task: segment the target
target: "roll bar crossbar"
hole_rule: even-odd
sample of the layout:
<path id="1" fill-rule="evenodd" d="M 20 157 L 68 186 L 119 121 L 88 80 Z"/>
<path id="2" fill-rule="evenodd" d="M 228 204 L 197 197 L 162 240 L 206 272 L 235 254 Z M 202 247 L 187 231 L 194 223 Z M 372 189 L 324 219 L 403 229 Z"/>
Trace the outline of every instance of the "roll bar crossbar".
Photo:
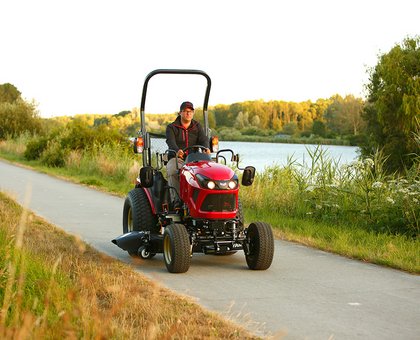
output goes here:
<path id="1" fill-rule="evenodd" d="M 154 76 L 158 74 L 177 74 L 196 75 L 200 75 L 206 78 L 207 82 L 207 85 L 205 93 L 203 106 L 204 124 L 204 130 L 208 138 L 209 137 L 209 133 L 208 116 L 207 112 L 208 108 L 208 104 L 211 86 L 211 79 L 208 74 L 201 70 L 191 69 L 157 69 L 152 71 L 146 76 L 143 87 L 140 108 L 141 130 L 142 134 L 146 133 L 145 118 L 145 107 L 147 92 L 148 84 L 150 79 Z"/>

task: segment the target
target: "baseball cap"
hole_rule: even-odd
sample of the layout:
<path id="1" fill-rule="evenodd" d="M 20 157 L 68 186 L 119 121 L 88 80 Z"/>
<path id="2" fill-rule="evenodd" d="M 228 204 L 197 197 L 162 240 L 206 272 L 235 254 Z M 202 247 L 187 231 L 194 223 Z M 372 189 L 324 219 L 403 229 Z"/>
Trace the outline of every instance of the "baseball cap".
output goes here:
<path id="1" fill-rule="evenodd" d="M 183 111 L 188 108 L 192 110 L 194 110 L 193 104 L 191 102 L 187 101 L 186 101 L 182 103 L 180 107 L 180 111 Z"/>

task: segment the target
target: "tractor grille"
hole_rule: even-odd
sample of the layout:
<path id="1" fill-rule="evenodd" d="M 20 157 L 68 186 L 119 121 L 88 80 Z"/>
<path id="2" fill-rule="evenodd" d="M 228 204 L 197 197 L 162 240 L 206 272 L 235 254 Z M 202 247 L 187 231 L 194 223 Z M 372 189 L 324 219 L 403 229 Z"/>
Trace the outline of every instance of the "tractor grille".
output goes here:
<path id="1" fill-rule="evenodd" d="M 235 211 L 236 207 L 236 198 L 234 194 L 208 194 L 204 200 L 201 209 L 202 211 L 215 212 L 228 212 Z"/>

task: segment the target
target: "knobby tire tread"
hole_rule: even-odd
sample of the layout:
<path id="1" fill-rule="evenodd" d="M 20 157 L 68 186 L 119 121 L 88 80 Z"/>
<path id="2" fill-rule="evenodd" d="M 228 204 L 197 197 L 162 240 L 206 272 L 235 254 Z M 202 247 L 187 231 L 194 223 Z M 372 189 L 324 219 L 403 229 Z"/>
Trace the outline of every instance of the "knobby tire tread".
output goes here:
<path id="1" fill-rule="evenodd" d="M 166 231 L 171 239 L 171 250 L 172 254 L 171 259 L 171 263 L 166 263 L 168 270 L 173 273 L 183 273 L 189 270 L 191 260 L 190 255 L 190 245 L 189 236 L 187 231 L 184 225 L 180 224 L 175 224 L 168 226 Z"/>
<path id="2" fill-rule="evenodd" d="M 140 188 L 137 188 L 130 191 L 127 198 L 130 202 L 132 211 L 133 225 L 133 230 L 138 231 L 146 231 L 157 232 L 156 227 L 156 216 L 153 215 L 150 203 L 144 190 Z"/>
<path id="3" fill-rule="evenodd" d="M 257 270 L 264 270 L 268 269 L 271 265 L 273 259 L 274 251 L 274 239 L 271 227 L 269 224 L 262 222 L 253 222 L 248 228 L 252 228 L 248 231 L 253 234 L 254 234 L 255 240 L 252 241 L 255 243 L 255 249 L 253 249 L 257 252 L 246 257 L 247 263 L 250 269 Z"/>

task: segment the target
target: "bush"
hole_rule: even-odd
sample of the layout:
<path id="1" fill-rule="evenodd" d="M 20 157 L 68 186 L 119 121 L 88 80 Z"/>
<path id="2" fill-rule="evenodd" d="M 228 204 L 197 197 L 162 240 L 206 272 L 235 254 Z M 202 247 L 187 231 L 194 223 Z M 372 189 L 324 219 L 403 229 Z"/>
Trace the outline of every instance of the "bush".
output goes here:
<path id="1" fill-rule="evenodd" d="M 242 136 L 241 132 L 234 128 L 222 128 L 217 132 L 219 132 L 219 136 L 221 140 L 232 140 L 230 141 L 240 140 Z"/>
<path id="2" fill-rule="evenodd" d="M 67 149 L 63 149 L 60 142 L 57 140 L 51 140 L 53 141 L 49 141 L 46 148 L 42 153 L 40 157 L 41 163 L 50 167 L 62 167 L 65 165 L 65 161 L 66 155 L 69 151 Z"/>
<path id="3" fill-rule="evenodd" d="M 285 134 L 290 135 L 295 135 L 297 133 L 298 129 L 297 123 L 295 122 L 290 122 L 288 123 L 284 124 L 282 132 Z"/>
<path id="4" fill-rule="evenodd" d="M 7 137 L 16 137 L 25 132 L 36 133 L 41 130 L 41 120 L 37 116 L 35 106 L 22 100 L 19 100 L 13 103 L 0 102 L 0 139 L 4 139 Z"/>
<path id="5" fill-rule="evenodd" d="M 34 160 L 39 159 L 41 155 L 47 147 L 48 141 L 48 137 L 43 136 L 44 137 L 36 137 L 31 140 L 27 143 L 26 148 L 24 155 L 24 157 L 28 160 Z"/>
<path id="6" fill-rule="evenodd" d="M 105 125 L 101 125 L 97 127 L 89 127 L 87 123 L 77 119 L 68 123 L 63 127 L 58 127 L 54 129 L 46 136 L 38 136 L 29 141 L 24 155 L 26 159 L 31 160 L 40 159 L 42 163 L 48 166 L 60 167 L 64 166 L 66 158 L 70 151 L 75 150 L 81 150 L 92 149 L 99 145 L 105 145 L 126 143 L 126 138 L 115 129 L 111 129 Z"/>
<path id="7" fill-rule="evenodd" d="M 87 123 L 79 120 L 75 120 L 69 123 L 59 136 L 63 148 L 74 150 L 79 150 L 88 148 L 93 146 L 96 144 L 111 144 L 117 142 L 121 142 L 126 139 L 118 130 L 110 128 L 104 125 L 100 125 L 96 127 L 89 127 Z"/>

